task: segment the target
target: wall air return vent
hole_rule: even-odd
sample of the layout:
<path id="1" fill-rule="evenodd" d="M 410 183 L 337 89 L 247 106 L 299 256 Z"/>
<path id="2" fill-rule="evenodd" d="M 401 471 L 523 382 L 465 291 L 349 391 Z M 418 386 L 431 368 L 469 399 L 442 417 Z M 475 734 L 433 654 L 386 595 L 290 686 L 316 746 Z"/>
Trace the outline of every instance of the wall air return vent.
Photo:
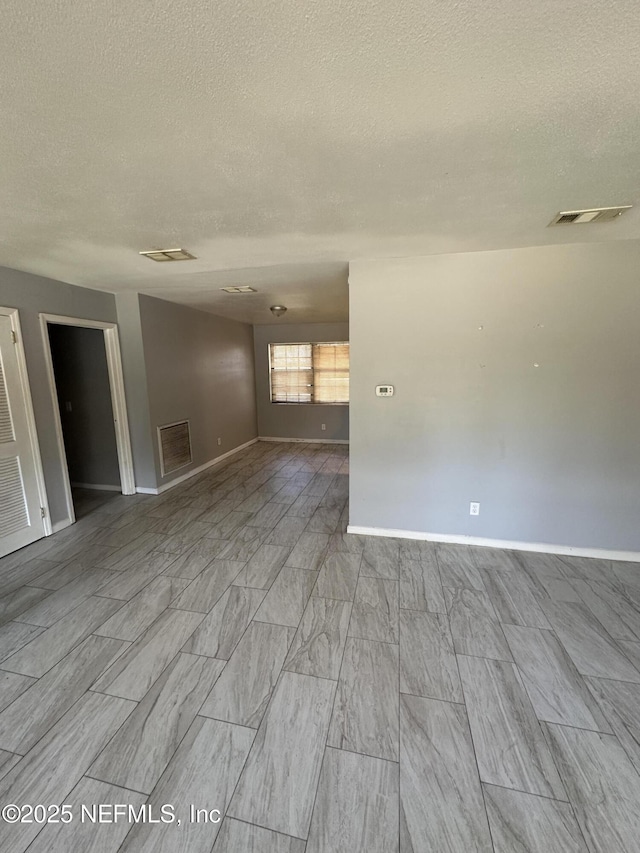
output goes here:
<path id="1" fill-rule="evenodd" d="M 221 288 L 222 291 L 229 293 L 253 293 L 257 292 L 255 289 L 249 286 L 230 286 Z"/>
<path id="2" fill-rule="evenodd" d="M 163 476 L 188 465 L 192 462 L 192 457 L 189 420 L 164 425 L 157 427 L 161 467 L 161 475 Z"/>
<path id="3" fill-rule="evenodd" d="M 597 222 L 601 222 L 614 219 L 618 217 L 625 211 L 631 208 L 632 205 L 621 206 L 559 212 L 552 220 L 549 224 L 550 226 L 572 224 L 579 224 Z"/>

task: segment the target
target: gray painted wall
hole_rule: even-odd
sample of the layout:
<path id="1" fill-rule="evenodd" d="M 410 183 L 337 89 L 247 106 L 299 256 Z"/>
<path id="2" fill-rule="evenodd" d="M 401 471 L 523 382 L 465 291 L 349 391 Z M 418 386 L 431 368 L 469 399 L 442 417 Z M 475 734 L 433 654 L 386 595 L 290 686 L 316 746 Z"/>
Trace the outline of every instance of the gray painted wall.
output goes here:
<path id="1" fill-rule="evenodd" d="M 327 440 L 349 440 L 349 406 L 342 405 L 298 404 L 273 404 L 270 400 L 269 365 L 268 348 L 270 343 L 279 343 L 349 341 L 349 323 L 336 323 L 331 324 L 254 325 L 254 337 L 258 430 L 259 436 Z M 327 430 L 320 429 L 323 422 Z"/>
<path id="2" fill-rule="evenodd" d="M 611 242 L 383 261 L 353 262 L 350 269 L 351 395 L 351 479 L 350 524 L 563 545 L 640 551 L 638 504 L 640 476 L 640 241 Z M 375 398 L 375 384 L 394 383 L 396 392 L 393 398 Z M 469 517 L 469 501 L 481 501 L 480 517 Z"/>
<path id="3" fill-rule="evenodd" d="M 120 477 L 107 362 L 103 330 L 50 324 L 49 335 L 68 467 L 71 483 L 120 486 Z"/>
<path id="4" fill-rule="evenodd" d="M 52 524 L 64 521 L 67 516 L 63 479 L 63 461 L 58 450 L 55 432 L 54 405 L 49 388 L 45 366 L 43 342 L 39 320 L 39 312 L 110 322 L 116 321 L 116 308 L 113 294 L 78 287 L 27 273 L 0 267 L 0 305 L 19 309 L 26 358 Z"/>
<path id="5" fill-rule="evenodd" d="M 256 437 L 257 433 L 252 326 L 140 294 L 139 303 L 153 449 L 158 483 L 168 482 Z M 191 465 L 161 479 L 156 433 L 158 426 L 185 419 L 190 419 L 193 459 Z M 216 443 L 219 436 L 222 440 L 221 446 Z"/>
<path id="6" fill-rule="evenodd" d="M 136 486 L 155 489 L 157 485 L 156 464 L 153 445 L 154 439 L 151 428 L 145 359 L 141 326 L 139 294 L 128 292 L 116 294 L 119 333 L 125 390 L 129 419 L 130 435 Z"/>

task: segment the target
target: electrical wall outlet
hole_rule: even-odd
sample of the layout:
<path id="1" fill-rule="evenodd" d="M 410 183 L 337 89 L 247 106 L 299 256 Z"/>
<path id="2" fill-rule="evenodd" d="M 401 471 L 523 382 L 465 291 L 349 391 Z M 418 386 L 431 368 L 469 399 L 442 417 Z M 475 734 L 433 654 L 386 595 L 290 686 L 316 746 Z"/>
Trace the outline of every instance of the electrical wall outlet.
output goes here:
<path id="1" fill-rule="evenodd" d="M 222 443 L 222 440 L 219 436 L 217 439 L 217 443 L 219 447 Z"/>
<path id="2" fill-rule="evenodd" d="M 321 426 L 321 430 L 326 430 L 326 424 L 322 423 Z"/>
<path id="3" fill-rule="evenodd" d="M 480 503 L 478 502 L 470 502 L 470 515 L 473 516 L 478 516 L 480 513 Z"/>

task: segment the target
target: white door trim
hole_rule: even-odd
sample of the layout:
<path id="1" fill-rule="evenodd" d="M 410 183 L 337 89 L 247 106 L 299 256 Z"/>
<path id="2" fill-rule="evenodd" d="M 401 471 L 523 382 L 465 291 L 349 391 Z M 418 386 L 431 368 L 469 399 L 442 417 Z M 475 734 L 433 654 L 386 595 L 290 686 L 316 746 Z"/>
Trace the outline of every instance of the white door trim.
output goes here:
<path id="1" fill-rule="evenodd" d="M 66 316 L 41 313 L 40 318 L 47 374 L 54 413 L 54 421 L 59 452 L 64 462 L 63 477 L 69 521 L 73 524 L 75 516 L 63 437 L 48 330 L 48 323 L 98 329 L 103 331 L 104 336 L 116 440 L 122 494 L 131 495 L 136 493 L 132 454 L 117 324 Z"/>
<path id="2" fill-rule="evenodd" d="M 22 336 L 18 309 L 4 307 L 0 307 L 0 315 L 9 317 L 12 331 L 15 335 L 15 349 L 20 380 L 24 401 L 30 443 L 35 465 L 35 473 L 40 504 L 44 510 L 43 527 L 45 535 L 49 536 L 52 532 L 51 520 L 36 426 Z"/>

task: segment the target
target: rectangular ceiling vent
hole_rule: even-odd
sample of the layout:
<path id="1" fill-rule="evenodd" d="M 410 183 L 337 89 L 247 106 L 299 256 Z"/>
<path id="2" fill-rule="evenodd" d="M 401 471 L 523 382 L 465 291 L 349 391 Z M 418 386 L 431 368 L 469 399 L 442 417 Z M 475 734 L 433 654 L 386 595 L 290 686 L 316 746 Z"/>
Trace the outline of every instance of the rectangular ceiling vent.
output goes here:
<path id="1" fill-rule="evenodd" d="M 221 288 L 221 290 L 227 293 L 253 293 L 257 292 L 255 289 L 249 286 L 230 286 Z"/>
<path id="2" fill-rule="evenodd" d="M 197 259 L 187 251 L 181 248 L 175 249 L 141 251 L 139 254 L 152 260 L 157 262 L 174 261 L 181 261 L 193 259 Z"/>
<path id="3" fill-rule="evenodd" d="M 566 224 L 579 224 L 597 222 L 601 222 L 614 219 L 618 217 L 625 211 L 631 208 L 632 205 L 621 206 L 559 212 L 552 220 L 549 224 L 550 226 Z"/>
<path id="4" fill-rule="evenodd" d="M 188 465 L 192 462 L 192 456 L 189 421 L 185 420 L 157 427 L 160 454 L 161 472 L 163 476 Z"/>

